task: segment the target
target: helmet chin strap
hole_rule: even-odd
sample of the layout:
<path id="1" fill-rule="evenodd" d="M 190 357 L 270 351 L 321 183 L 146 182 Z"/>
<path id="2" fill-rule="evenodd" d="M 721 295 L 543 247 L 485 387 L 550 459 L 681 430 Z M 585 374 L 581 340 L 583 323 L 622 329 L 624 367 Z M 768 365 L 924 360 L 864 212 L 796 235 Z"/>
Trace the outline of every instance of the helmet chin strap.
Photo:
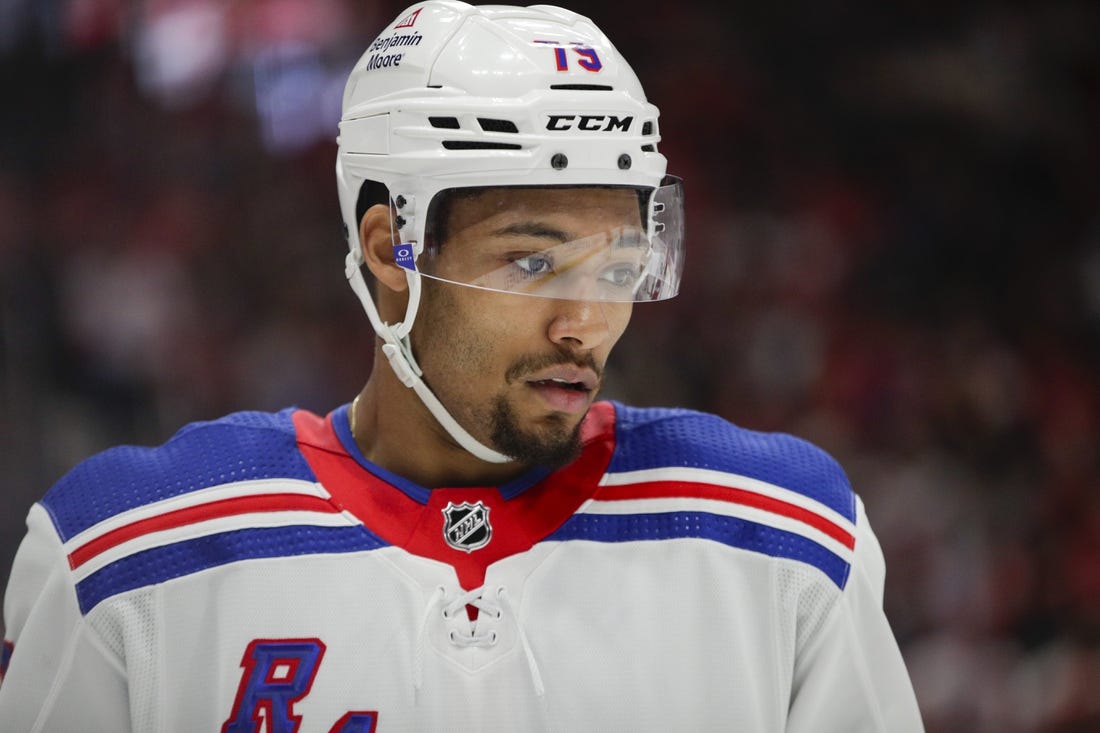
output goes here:
<path id="1" fill-rule="evenodd" d="M 375 331 L 384 341 L 382 349 L 395 375 L 407 387 L 411 388 L 447 433 L 464 449 L 476 457 L 488 463 L 498 464 L 510 462 L 512 458 L 488 447 L 476 439 L 456 421 L 422 379 L 422 372 L 412 353 L 409 335 L 418 310 L 421 290 L 421 279 L 417 273 L 406 270 L 406 276 L 409 286 L 409 297 L 404 320 L 392 325 L 382 321 L 360 270 L 363 261 L 361 252 L 357 248 L 348 253 L 345 263 L 345 274 L 353 290 L 359 299 Z"/>

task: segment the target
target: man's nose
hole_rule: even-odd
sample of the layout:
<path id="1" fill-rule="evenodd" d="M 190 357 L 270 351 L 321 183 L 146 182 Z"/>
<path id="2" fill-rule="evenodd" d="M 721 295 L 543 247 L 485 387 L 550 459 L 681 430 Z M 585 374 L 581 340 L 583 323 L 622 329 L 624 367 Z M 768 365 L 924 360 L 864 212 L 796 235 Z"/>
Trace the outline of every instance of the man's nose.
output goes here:
<path id="1" fill-rule="evenodd" d="M 601 301 L 556 299 L 554 303 L 555 312 L 548 329 L 548 336 L 553 343 L 576 349 L 592 350 L 605 343 L 611 336 L 611 327 L 606 310 L 607 304 Z"/>

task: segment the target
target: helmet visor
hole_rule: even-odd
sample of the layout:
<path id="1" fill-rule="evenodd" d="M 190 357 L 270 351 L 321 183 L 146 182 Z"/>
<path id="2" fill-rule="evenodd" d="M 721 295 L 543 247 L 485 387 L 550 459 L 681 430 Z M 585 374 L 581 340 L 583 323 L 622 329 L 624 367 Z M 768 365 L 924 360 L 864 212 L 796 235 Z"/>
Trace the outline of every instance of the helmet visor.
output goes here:
<path id="1" fill-rule="evenodd" d="M 422 276 L 435 280 L 498 292 L 529 296 L 592 301 L 627 302 L 663 300 L 677 295 L 683 266 L 683 182 L 669 176 L 659 188 L 603 187 L 505 187 L 474 189 L 451 189 L 436 197 L 428 215 L 424 249 L 415 266 Z M 400 263 L 412 270 L 412 262 Z"/>

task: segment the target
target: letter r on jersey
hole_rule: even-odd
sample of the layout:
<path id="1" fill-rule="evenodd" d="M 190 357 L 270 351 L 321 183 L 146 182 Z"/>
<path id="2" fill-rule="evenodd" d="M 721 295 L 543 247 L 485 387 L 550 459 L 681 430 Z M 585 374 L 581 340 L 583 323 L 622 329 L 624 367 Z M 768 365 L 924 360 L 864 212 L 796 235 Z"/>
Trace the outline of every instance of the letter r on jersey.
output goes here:
<path id="1" fill-rule="evenodd" d="M 286 640 L 254 640 L 248 646 L 240 663 L 244 670 L 231 715 L 222 728 L 222 733 L 296 733 L 301 723 L 301 716 L 294 716 L 293 705 L 309 693 L 326 647 L 319 639 L 290 639 Z"/>

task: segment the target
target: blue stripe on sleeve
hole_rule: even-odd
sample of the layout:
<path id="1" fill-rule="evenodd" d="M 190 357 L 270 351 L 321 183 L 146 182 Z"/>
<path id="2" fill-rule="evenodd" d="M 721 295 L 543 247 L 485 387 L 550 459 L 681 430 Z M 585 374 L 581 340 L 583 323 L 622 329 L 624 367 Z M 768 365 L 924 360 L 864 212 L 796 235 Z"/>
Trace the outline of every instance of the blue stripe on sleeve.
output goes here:
<path id="1" fill-rule="evenodd" d="M 850 567 L 849 563 L 815 541 L 794 533 L 738 518 L 701 512 L 671 512 L 646 514 L 577 514 L 546 539 L 550 541 L 585 540 L 608 543 L 693 538 L 709 540 L 774 557 L 798 560 L 818 568 L 823 572 L 842 590 L 846 584 Z"/>
<path id="2" fill-rule="evenodd" d="M 280 527 L 241 529 L 187 540 L 138 552 L 103 567 L 78 583 L 76 589 L 81 610 L 85 615 L 100 602 L 115 595 L 235 562 L 252 559 L 366 551 L 384 547 L 388 544 L 361 526 L 333 527 L 300 525 Z"/>

